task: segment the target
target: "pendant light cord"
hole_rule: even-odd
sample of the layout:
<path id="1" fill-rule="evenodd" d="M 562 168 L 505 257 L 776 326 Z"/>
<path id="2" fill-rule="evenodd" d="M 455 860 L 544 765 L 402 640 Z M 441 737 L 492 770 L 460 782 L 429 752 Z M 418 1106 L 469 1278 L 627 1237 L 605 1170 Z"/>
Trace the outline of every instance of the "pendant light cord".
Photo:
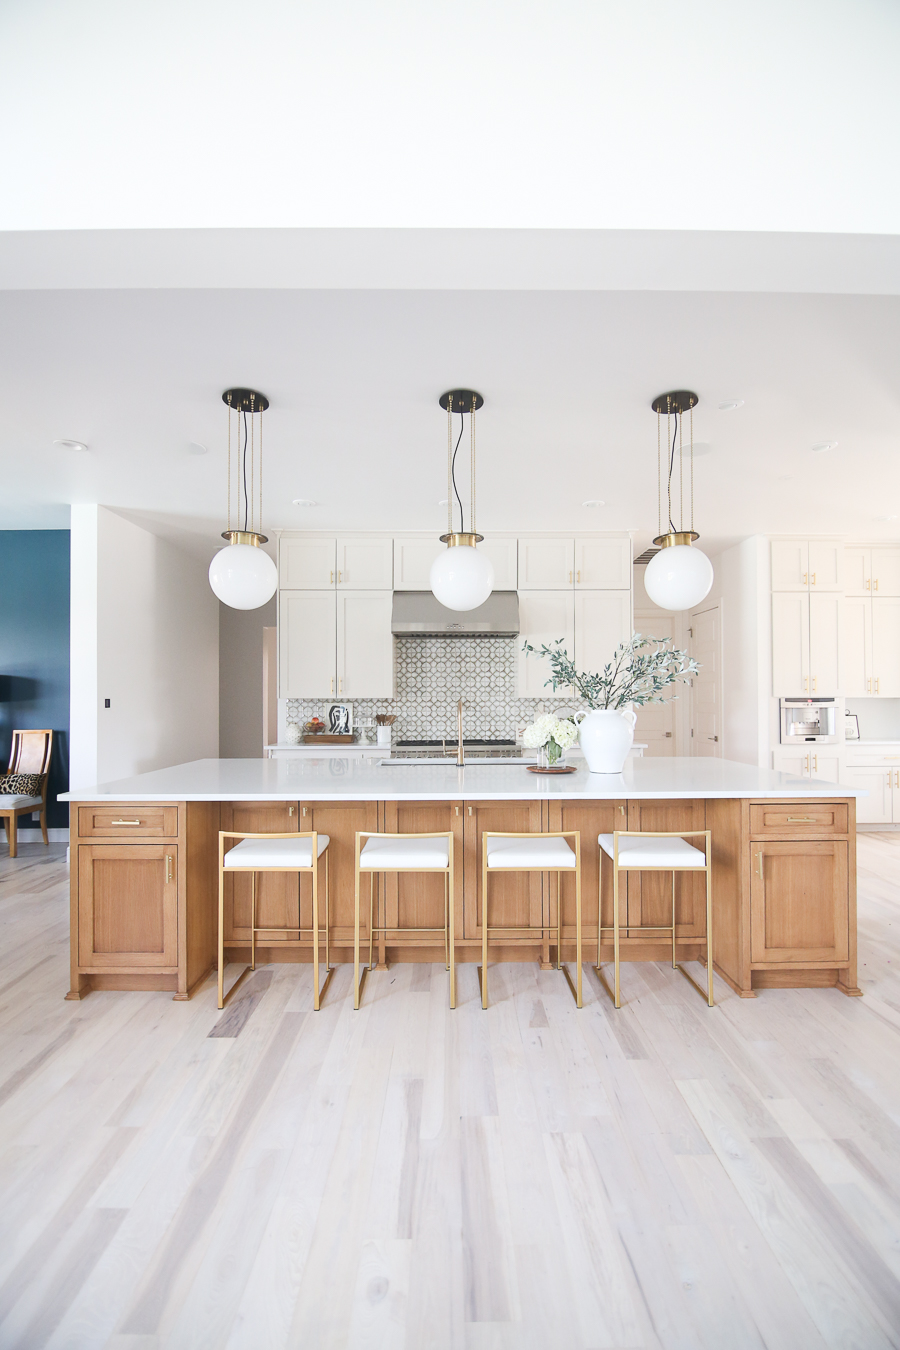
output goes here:
<path id="1" fill-rule="evenodd" d="M 678 433 L 678 411 L 676 410 L 674 414 L 675 421 L 671 449 L 669 455 L 668 478 L 669 527 L 672 534 L 676 532 L 671 516 L 671 486 L 674 468 L 674 462 L 675 446 Z"/>
<path id="2" fill-rule="evenodd" d="M 465 531 L 463 506 L 455 478 L 455 467 L 456 457 L 462 438 L 464 430 L 464 414 L 460 411 L 461 425 L 459 436 L 452 456 L 451 467 L 451 478 L 453 490 L 459 505 L 460 513 L 460 533 L 464 533 Z"/>
<path id="3" fill-rule="evenodd" d="M 244 430 L 244 441 L 242 457 L 243 481 L 244 503 L 244 531 L 248 531 L 248 502 L 247 479 L 247 447 L 248 439 L 247 416 L 246 410 L 243 412 Z"/>

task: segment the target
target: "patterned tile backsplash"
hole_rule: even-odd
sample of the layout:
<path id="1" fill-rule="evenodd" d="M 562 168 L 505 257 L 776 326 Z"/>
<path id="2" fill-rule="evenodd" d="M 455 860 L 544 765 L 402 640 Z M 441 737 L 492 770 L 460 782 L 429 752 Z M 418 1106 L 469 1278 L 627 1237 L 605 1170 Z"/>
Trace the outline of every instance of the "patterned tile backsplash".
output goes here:
<path id="1" fill-rule="evenodd" d="M 393 728 L 394 740 L 456 739 L 457 699 L 464 697 L 464 736 L 471 739 L 516 738 L 517 730 L 540 713 L 581 706 L 576 700 L 554 697 L 549 687 L 545 699 L 519 698 L 516 693 L 516 668 L 519 638 L 477 638 L 403 637 L 396 640 L 396 699 L 347 699 L 353 706 L 355 728 L 379 713 L 394 713 L 397 718 Z M 316 715 L 323 716 L 331 700 L 287 699 L 284 721 L 301 724 Z"/>

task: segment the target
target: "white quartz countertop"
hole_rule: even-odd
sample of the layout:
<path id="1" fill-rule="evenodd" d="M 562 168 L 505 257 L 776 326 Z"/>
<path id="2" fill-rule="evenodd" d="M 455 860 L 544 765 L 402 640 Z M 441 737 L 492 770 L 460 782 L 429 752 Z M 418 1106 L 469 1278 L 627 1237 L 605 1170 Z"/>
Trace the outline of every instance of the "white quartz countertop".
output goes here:
<path id="1" fill-rule="evenodd" d="M 274 759 L 203 759 L 150 772 L 130 778 L 59 794 L 62 801 L 222 801 L 461 800 L 631 799 L 804 798 L 866 797 L 864 789 L 793 777 L 784 773 L 720 759 L 679 757 L 633 758 L 619 775 L 591 774 L 585 766 L 568 775 L 540 775 L 528 772 L 523 764 L 472 763 L 460 770 L 453 764 L 426 764 L 407 761 L 388 766 L 364 757 L 303 757 Z"/>

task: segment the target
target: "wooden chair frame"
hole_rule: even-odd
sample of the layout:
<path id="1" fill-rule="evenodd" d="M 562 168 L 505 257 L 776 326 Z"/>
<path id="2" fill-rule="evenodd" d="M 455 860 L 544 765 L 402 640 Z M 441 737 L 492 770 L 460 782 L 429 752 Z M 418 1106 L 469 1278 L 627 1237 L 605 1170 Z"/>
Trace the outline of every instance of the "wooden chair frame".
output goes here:
<path id="1" fill-rule="evenodd" d="M 4 821 L 9 847 L 9 858 L 17 858 L 18 828 L 18 818 L 38 813 L 44 844 L 49 844 L 46 820 L 46 814 L 48 781 L 54 734 L 51 729 L 18 729 L 13 731 L 8 773 L 20 772 L 16 764 L 21 757 L 25 737 L 42 736 L 46 738 L 40 769 L 36 771 L 42 776 L 41 805 L 28 807 L 3 807 L 3 795 L 0 793 L 0 817 Z"/>

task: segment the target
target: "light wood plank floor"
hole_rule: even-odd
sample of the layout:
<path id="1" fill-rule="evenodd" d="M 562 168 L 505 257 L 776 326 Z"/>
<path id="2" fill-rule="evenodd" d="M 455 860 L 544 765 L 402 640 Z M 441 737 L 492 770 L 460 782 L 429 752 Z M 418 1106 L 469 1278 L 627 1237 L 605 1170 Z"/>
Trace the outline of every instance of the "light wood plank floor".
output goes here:
<path id="1" fill-rule="evenodd" d="M 67 985 L 67 887 L 62 847 L 26 844 L 18 860 L 0 859 L 0 1346 L 78 1350 L 271 1350 L 327 1347 L 488 1350 L 668 1347 L 690 1350 L 883 1350 L 900 1340 L 900 834 L 870 834 L 860 840 L 860 1001 L 832 991 L 772 991 L 744 1002 L 719 983 L 719 1007 L 709 1011 L 681 977 L 660 965 L 624 968 L 625 1009 L 615 1015 L 592 974 L 586 977 L 586 1007 L 577 1013 L 561 975 L 525 965 L 492 968 L 493 1007 L 482 1013 L 473 965 L 460 968 L 460 1008 L 450 1015 L 443 968 L 401 965 L 369 979 L 363 1011 L 352 1011 L 349 968 L 338 969 L 322 1012 L 312 1013 L 310 967 L 262 968 L 221 1015 L 211 982 L 187 1005 L 164 994 L 93 993 L 82 1004 L 62 1001 Z"/>

